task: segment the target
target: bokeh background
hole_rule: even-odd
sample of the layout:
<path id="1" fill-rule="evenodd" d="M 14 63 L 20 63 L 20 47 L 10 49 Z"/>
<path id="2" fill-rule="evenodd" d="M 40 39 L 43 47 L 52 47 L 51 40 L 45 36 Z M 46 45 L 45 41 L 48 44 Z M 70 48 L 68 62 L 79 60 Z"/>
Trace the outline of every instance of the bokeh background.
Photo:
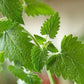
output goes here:
<path id="1" fill-rule="evenodd" d="M 61 21 L 60 26 L 60 30 L 59 30 L 57 35 L 55 39 L 53 40 L 52 40 L 55 45 L 58 49 L 60 52 L 60 47 L 61 41 L 64 35 L 74 34 L 72 35 L 77 36 L 78 36 L 80 40 L 84 41 L 83 39 L 84 35 L 84 0 L 44 0 L 46 4 L 47 3 L 51 8 L 53 8 L 54 11 L 58 11 L 61 18 L 60 21 Z M 49 18 L 49 16 L 37 16 L 34 18 L 30 16 L 29 18 L 25 13 L 23 13 L 23 17 L 25 24 L 25 29 L 29 31 L 29 33 L 30 31 L 32 35 L 35 34 L 39 34 L 40 36 L 40 29 L 42 25 L 42 23 L 47 19 L 45 18 Z M 0 84 L 17 84 L 17 79 L 9 72 L 8 71 L 6 66 L 8 62 L 8 59 L 7 62 L 3 64 L 3 72 L 0 73 Z M 67 79 L 68 80 L 63 80 L 62 77 L 59 78 L 55 80 L 59 81 L 59 84 L 73 84 L 73 82 L 72 82 Z M 48 78 L 46 72 L 44 71 L 43 70 L 42 74 L 39 74 L 40 78 L 41 76 L 42 78 L 47 80 L 47 82 L 45 83 L 44 81 L 43 84 L 50 84 L 48 82 Z M 24 81 L 23 83 L 20 79 L 18 82 L 18 84 L 24 84 Z"/>

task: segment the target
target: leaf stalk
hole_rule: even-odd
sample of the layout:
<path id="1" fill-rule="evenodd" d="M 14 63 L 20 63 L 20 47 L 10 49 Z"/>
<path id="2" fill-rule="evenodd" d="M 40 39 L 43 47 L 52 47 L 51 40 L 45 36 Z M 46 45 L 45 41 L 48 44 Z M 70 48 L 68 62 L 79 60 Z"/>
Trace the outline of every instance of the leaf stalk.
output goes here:
<path id="1" fill-rule="evenodd" d="M 29 34 L 31 38 L 38 47 L 40 47 L 40 46 L 34 37 L 28 32 L 28 34 Z"/>
<path id="2" fill-rule="evenodd" d="M 53 77 L 49 69 L 47 72 L 50 82 L 50 84 L 55 84 Z"/>

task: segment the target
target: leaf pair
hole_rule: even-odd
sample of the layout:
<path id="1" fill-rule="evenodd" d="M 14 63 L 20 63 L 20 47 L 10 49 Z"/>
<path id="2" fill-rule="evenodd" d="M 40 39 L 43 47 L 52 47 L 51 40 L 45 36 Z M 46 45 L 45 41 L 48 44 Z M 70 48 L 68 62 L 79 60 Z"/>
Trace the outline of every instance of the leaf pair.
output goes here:
<path id="1" fill-rule="evenodd" d="M 55 55 L 49 58 L 47 62 L 47 68 L 50 69 L 51 72 L 56 74 L 58 77 L 62 75 L 63 78 L 66 79 L 68 78 L 72 81 L 74 81 L 78 84 L 83 84 L 84 82 L 83 77 L 84 79 L 84 44 L 83 44 L 79 41 L 77 41 L 77 37 L 72 37 L 72 35 L 68 35 L 70 36 L 64 36 L 64 39 L 62 40 L 61 47 L 61 52 L 57 55 Z"/>
<path id="2" fill-rule="evenodd" d="M 22 17 L 23 7 L 20 1 L 21 0 L 0 0 L 0 12 L 1 12 L 3 16 L 5 16 L 9 19 L 10 19 L 14 22 L 19 22 L 17 23 L 23 24 L 24 23 Z M 52 9 L 48 6 L 43 3 L 39 2 L 41 1 L 31 0 L 23 0 L 23 3 L 26 3 L 25 11 L 29 17 L 31 15 L 32 16 L 41 14 L 39 15 L 50 15 L 54 13 Z"/>
<path id="3" fill-rule="evenodd" d="M 44 45 L 46 46 L 42 49 L 37 46 L 33 47 L 31 54 L 33 63 L 35 68 L 37 69 L 35 70 L 39 72 L 40 70 L 41 72 L 41 70 L 44 66 L 45 65 L 48 58 L 48 51 L 56 53 L 58 51 L 54 45 L 50 42 L 47 42 L 46 44 L 46 39 L 40 36 L 36 35 L 34 35 L 36 40 L 40 45 L 44 46 Z M 59 17 L 58 13 L 55 13 L 54 15 L 50 17 L 51 18 L 44 22 L 43 28 L 42 26 L 41 28 L 41 34 L 46 35 L 47 34 L 52 38 L 54 38 L 57 33 L 57 32 L 59 28 Z M 50 33 L 51 31 L 52 33 L 53 34 Z M 53 31 L 54 29 L 54 33 Z"/>
<path id="4" fill-rule="evenodd" d="M 50 42 L 48 42 L 46 43 L 46 40 L 46 39 L 37 35 L 34 35 L 38 43 L 44 46 L 45 42 L 46 44 L 45 47 L 44 49 L 43 47 L 43 50 L 37 46 L 35 46 L 32 50 L 32 54 L 31 54 L 34 66 L 38 72 L 41 71 L 41 70 L 46 63 L 46 62 L 48 58 L 47 55 L 48 57 L 48 51 L 50 51 L 56 53 L 58 51 L 54 45 Z M 54 38 L 56 36 L 57 32 L 59 29 L 59 22 L 60 24 L 59 18 L 60 20 L 58 13 L 59 12 L 55 13 L 52 17 L 51 15 L 50 19 L 48 19 L 48 20 L 44 22 L 43 27 L 41 27 L 41 34 L 44 35 L 49 35 L 50 38 Z"/>
<path id="5" fill-rule="evenodd" d="M 64 37 L 61 43 L 61 52 L 58 54 L 52 56 L 48 59 L 47 64 L 47 69 L 48 69 L 53 73 L 51 74 L 55 73 L 58 77 L 62 75 L 63 78 L 66 79 L 68 78 L 72 81 L 74 81 L 78 84 L 83 84 L 84 82 L 83 77 L 84 79 L 84 44 L 83 44 L 79 41 L 77 41 L 77 37 L 72 37 L 72 35 L 68 35 L 70 36 L 64 36 Z M 50 38 L 54 38 L 56 35 L 59 28 L 59 22 L 60 24 L 58 13 L 55 14 L 48 19 L 48 20 L 44 22 L 43 26 L 41 28 L 41 34 L 44 35 L 49 35 Z M 56 52 L 55 46 L 54 48 L 53 45 L 53 44 L 49 44 L 48 48 L 47 49 L 52 52 L 54 53 L 57 53 L 52 51 L 54 51 L 53 49 L 55 49 Z"/>

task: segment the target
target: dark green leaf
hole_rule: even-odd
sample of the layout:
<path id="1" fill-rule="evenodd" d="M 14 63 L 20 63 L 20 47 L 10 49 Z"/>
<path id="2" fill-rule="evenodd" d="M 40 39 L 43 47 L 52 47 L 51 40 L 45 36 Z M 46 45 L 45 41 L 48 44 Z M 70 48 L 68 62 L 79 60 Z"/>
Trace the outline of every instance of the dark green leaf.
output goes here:
<path id="1" fill-rule="evenodd" d="M 43 49 L 43 50 L 38 47 L 39 46 L 34 46 L 31 53 L 32 59 L 34 66 L 36 69 L 36 71 L 40 72 L 43 67 L 45 64 L 47 60 L 48 53 L 46 49 Z"/>
<path id="2" fill-rule="evenodd" d="M 50 41 L 47 47 L 47 49 L 51 52 L 55 53 L 59 51 L 57 49 Z"/>
<path id="3" fill-rule="evenodd" d="M 33 44 L 29 42 L 32 40 L 27 36 L 29 36 L 27 32 L 23 32 L 27 30 L 24 30 L 24 28 L 17 24 L 14 24 L 8 21 L 7 21 L 3 23 L 7 24 L 7 26 L 2 23 L 4 22 L 0 22 L 0 25 L 3 25 L 1 26 L 3 27 L 0 26 L 0 30 L 1 28 L 2 30 L 0 33 L 2 33 L 2 35 L 0 37 L 0 51 L 4 51 L 4 56 L 5 58 L 9 58 L 10 60 L 11 61 L 15 61 L 13 62 L 18 63 L 22 65 L 26 68 L 30 69 L 31 71 L 33 69 L 33 65 L 31 61 L 31 55 L 30 57 L 32 46 L 33 48 Z"/>
<path id="4" fill-rule="evenodd" d="M 63 78 L 66 79 L 68 78 L 72 81 L 74 81 L 78 84 L 83 84 L 84 82 L 83 78 L 84 80 L 84 44 L 83 44 L 79 41 L 77 41 L 77 37 L 72 37 L 72 35 L 68 35 L 70 36 L 65 36 L 62 42 L 61 47 L 61 53 L 55 56 L 50 57 L 47 63 L 47 68 L 50 69 L 51 72 L 56 74 L 57 76 L 61 76 L 61 74 Z"/>
<path id="5" fill-rule="evenodd" d="M 10 21 L 0 21 L 0 33 L 4 33 L 3 32 L 8 30 L 12 24 L 12 22 Z"/>
<path id="6" fill-rule="evenodd" d="M 0 10 L 3 15 L 4 17 L 5 15 L 8 19 L 12 19 L 13 23 L 15 21 L 19 23 L 24 23 L 22 17 L 22 13 L 23 9 L 21 3 L 20 4 L 19 0 L 0 0 Z"/>
<path id="7" fill-rule="evenodd" d="M 15 66 L 10 65 L 9 67 L 8 67 L 12 74 L 14 74 L 17 78 L 22 80 L 26 82 L 28 84 L 41 84 L 41 79 L 36 75 L 29 73 L 25 73 L 23 70 L 23 68 Z"/>
<path id="8" fill-rule="evenodd" d="M 54 12 L 50 7 L 39 0 L 40 1 L 36 0 L 25 0 L 26 5 L 25 10 L 25 11 L 29 17 L 31 14 L 31 16 L 40 15 L 52 15 Z"/>
<path id="9" fill-rule="evenodd" d="M 34 36 L 38 43 L 42 45 L 44 41 L 45 43 L 46 39 L 40 36 L 36 35 L 34 35 Z"/>
<path id="10" fill-rule="evenodd" d="M 58 12 L 57 12 L 52 16 L 51 15 L 50 19 L 46 19 L 48 20 L 44 22 L 42 27 L 41 28 L 41 34 L 44 35 L 49 35 L 49 37 L 53 39 L 56 35 L 58 30 L 59 30 L 59 26 L 60 20 L 59 22 L 60 18 Z"/>

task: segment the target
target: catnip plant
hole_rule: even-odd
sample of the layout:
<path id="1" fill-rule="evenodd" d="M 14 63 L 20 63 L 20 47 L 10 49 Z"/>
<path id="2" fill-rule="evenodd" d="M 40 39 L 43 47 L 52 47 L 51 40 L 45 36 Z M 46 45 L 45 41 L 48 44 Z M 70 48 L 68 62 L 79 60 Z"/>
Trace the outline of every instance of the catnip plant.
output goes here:
<path id="1" fill-rule="evenodd" d="M 10 62 L 13 62 L 13 65 L 8 65 L 8 69 L 13 75 L 19 79 L 23 80 L 27 84 L 41 84 L 42 80 L 43 79 L 40 79 L 36 73 L 41 73 L 42 69 L 45 67 L 46 70 L 48 74 L 50 81 L 51 84 L 55 84 L 54 80 L 53 79 L 52 74 L 54 74 L 58 77 L 62 76 L 64 79 L 68 79 L 75 82 L 77 84 L 83 84 L 84 82 L 84 44 L 77 40 L 77 37 L 73 37 L 73 35 L 72 34 L 67 36 L 65 35 L 61 43 L 61 51 L 57 51 L 59 50 L 54 46 L 58 44 L 53 44 L 52 41 L 49 41 L 48 38 L 53 39 L 56 37 L 58 30 L 59 32 L 60 22 L 59 12 L 54 12 L 50 7 L 41 1 L 39 0 L 0 0 L 0 13 L 1 13 L 3 17 L 0 20 L 0 62 L 1 66 L 6 60 L 7 59 L 9 59 Z M 25 25 L 23 20 L 22 15 L 23 11 L 24 12 L 29 16 L 33 16 L 34 17 L 40 15 L 48 15 L 51 17 L 45 21 L 44 20 L 43 26 L 41 26 L 40 32 L 42 36 L 36 35 L 37 34 L 31 35 L 31 33 L 25 30 L 22 25 Z"/>

